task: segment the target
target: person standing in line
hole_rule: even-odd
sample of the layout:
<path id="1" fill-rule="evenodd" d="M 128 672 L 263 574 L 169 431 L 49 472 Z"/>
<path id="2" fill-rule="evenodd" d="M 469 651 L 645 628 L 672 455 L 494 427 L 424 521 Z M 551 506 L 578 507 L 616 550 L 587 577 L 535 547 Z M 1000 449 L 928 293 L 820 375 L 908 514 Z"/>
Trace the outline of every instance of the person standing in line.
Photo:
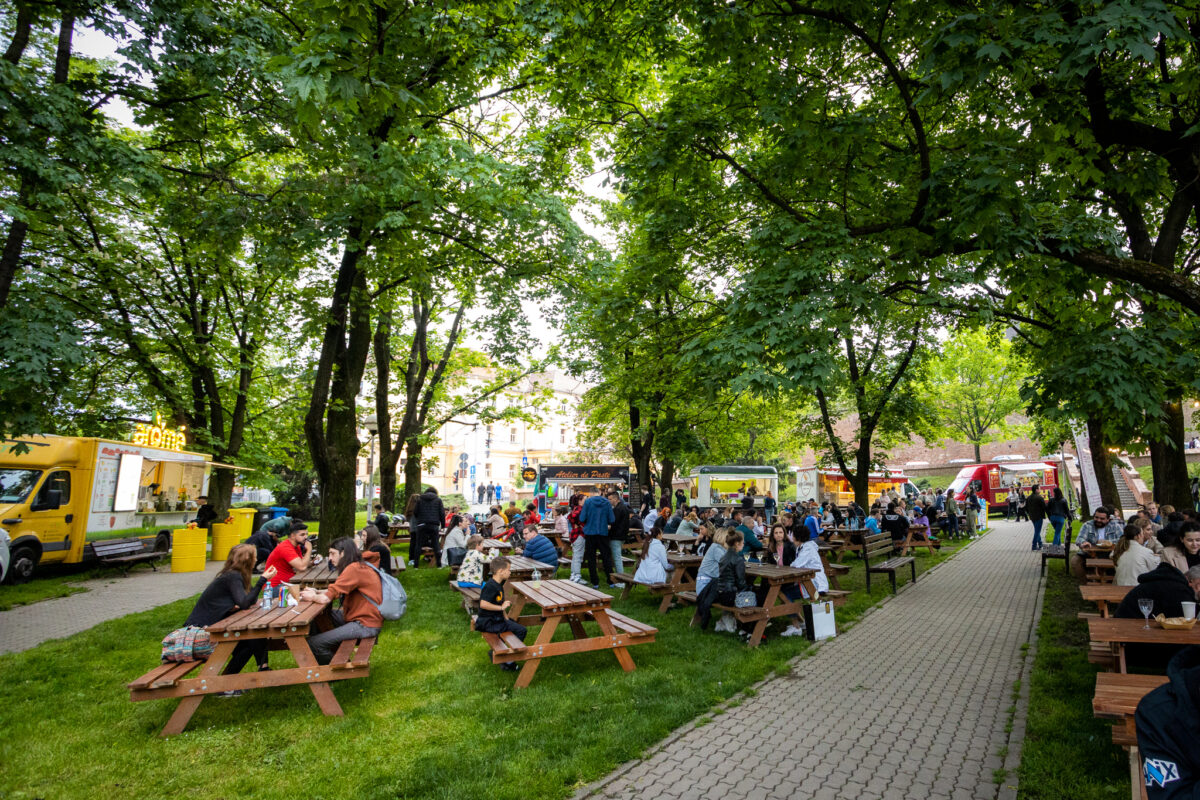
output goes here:
<path id="1" fill-rule="evenodd" d="M 495 488 L 493 483 L 489 481 L 486 488 L 486 493 L 487 501 L 489 505 L 495 502 Z"/>
<path id="2" fill-rule="evenodd" d="M 1022 521 L 1023 518 L 1027 520 L 1029 519 L 1027 512 L 1027 497 L 1022 489 L 1018 486 L 1017 493 L 1017 508 L 1016 521 Z"/>
<path id="3" fill-rule="evenodd" d="M 411 566 L 418 568 L 422 549 L 428 546 L 433 552 L 435 565 L 441 562 L 438 534 L 445 517 L 445 509 L 435 487 L 430 486 L 420 496 L 410 525 L 411 529 L 409 556 Z"/>
<path id="4" fill-rule="evenodd" d="M 584 525 L 585 556 L 593 589 L 599 589 L 599 582 L 596 569 L 596 555 L 600 555 L 607 583 L 612 587 L 611 575 L 613 571 L 611 560 L 611 551 L 608 540 L 611 525 L 616 517 L 611 502 L 598 495 L 590 496 L 584 501 L 580 515 L 580 522 Z"/>
<path id="5" fill-rule="evenodd" d="M 481 484 L 478 486 L 476 494 L 478 504 L 483 504 L 485 499 L 486 491 L 486 487 Z"/>
<path id="6" fill-rule="evenodd" d="M 1018 502 L 1016 490 L 1011 490 L 1008 495 L 1006 505 L 1005 518 L 1008 520 L 1015 520 L 1017 516 L 1017 510 Z"/>
<path id="7" fill-rule="evenodd" d="M 947 536 L 955 539 L 959 538 L 960 533 L 958 516 L 959 512 L 958 504 L 953 489 L 949 489 L 943 496 L 944 500 L 943 505 L 944 511 L 947 517 Z"/>
<path id="8" fill-rule="evenodd" d="M 687 496 L 681 488 L 677 488 L 675 491 L 675 506 L 676 510 L 683 509 L 687 502 Z"/>
<path id="9" fill-rule="evenodd" d="M 978 530 L 978 514 L 981 509 L 981 505 L 973 487 L 968 492 L 964 502 L 966 506 L 967 525 L 969 537 L 973 539 L 977 536 Z"/>
<path id="10" fill-rule="evenodd" d="M 1061 546 L 1061 536 L 1064 525 L 1071 516 L 1070 508 L 1060 488 L 1055 487 L 1049 500 L 1045 501 L 1045 512 L 1054 530 L 1053 546 Z"/>
<path id="11" fill-rule="evenodd" d="M 630 518 L 631 510 L 622 498 L 620 492 L 611 489 L 607 497 L 613 510 L 614 518 L 609 527 L 609 545 L 613 566 L 613 571 L 623 574 L 623 545 L 627 539 L 630 526 Z"/>
<path id="12" fill-rule="evenodd" d="M 777 508 L 777 503 L 770 490 L 767 490 L 763 500 L 763 506 L 766 522 L 769 526 L 772 522 Z"/>
<path id="13" fill-rule="evenodd" d="M 1033 526 L 1033 532 L 1032 550 L 1037 551 L 1043 548 L 1041 533 L 1047 510 L 1045 498 L 1040 493 L 1039 487 L 1034 486 L 1031 493 L 1025 502 L 1025 512 Z"/>

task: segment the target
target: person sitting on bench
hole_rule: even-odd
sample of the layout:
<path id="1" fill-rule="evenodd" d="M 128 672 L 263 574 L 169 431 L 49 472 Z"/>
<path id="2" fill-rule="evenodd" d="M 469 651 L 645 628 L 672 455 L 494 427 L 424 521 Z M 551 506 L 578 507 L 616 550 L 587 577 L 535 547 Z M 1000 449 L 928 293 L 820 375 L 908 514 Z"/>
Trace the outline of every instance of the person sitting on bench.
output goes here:
<path id="1" fill-rule="evenodd" d="M 668 562 L 666 549 L 661 540 L 664 528 L 660 523 L 662 518 L 660 517 L 643 544 L 640 563 L 634 576 L 634 581 L 643 584 L 665 583 L 667 579 L 667 573 L 675 568 Z"/>
<path id="2" fill-rule="evenodd" d="M 1200 721 L 1200 700 L 1196 688 L 1200 683 L 1200 646 L 1190 646 L 1179 653 L 1168 663 L 1166 672 L 1169 682 L 1156 688 L 1144 696 L 1137 706 L 1135 717 L 1139 755 L 1142 761 L 1142 776 L 1148 800 L 1184 799 L 1200 796 Z"/>
<path id="3" fill-rule="evenodd" d="M 341 608 L 328 611 L 334 627 L 326 632 L 309 635 L 308 640 L 314 656 L 320 665 L 329 664 L 339 645 L 345 640 L 377 637 L 382 627 L 383 617 L 378 604 L 383 602 L 383 589 L 381 577 L 368 564 L 377 565 L 379 557 L 375 552 L 360 553 L 352 538 L 344 537 L 331 543 L 328 554 L 329 562 L 338 571 L 338 578 L 322 592 L 309 587 L 301 591 L 299 600 L 328 604 L 341 597 Z"/>
<path id="4" fill-rule="evenodd" d="M 882 516 L 881 527 L 890 534 L 893 543 L 897 545 L 905 541 L 908 533 L 909 523 L 907 519 L 903 514 L 897 513 L 897 507 L 895 503 L 889 503 L 887 507 L 887 513 Z"/>
<path id="5" fill-rule="evenodd" d="M 540 534 L 538 526 L 534 524 L 527 524 L 523 529 L 524 544 L 522 555 L 526 558 L 539 562 L 556 566 L 558 559 L 558 553 L 553 544 L 548 538 Z"/>
<path id="6" fill-rule="evenodd" d="M 255 562 L 255 547 L 242 542 L 230 550 L 224 565 L 212 582 L 204 589 L 184 625 L 204 628 L 256 604 L 262 588 L 275 574 L 274 568 L 269 566 L 252 586 L 251 571 Z M 240 672 L 252 656 L 261 671 L 269 669 L 268 662 L 267 639 L 243 640 L 236 645 L 222 674 L 235 674 Z M 242 695 L 241 689 L 220 694 L 227 697 Z"/>
<path id="7" fill-rule="evenodd" d="M 464 588 L 481 588 L 483 584 L 483 564 L 492 560 L 496 556 L 495 551 L 485 552 L 483 545 L 484 538 L 477 534 L 467 538 L 466 545 L 467 552 L 457 574 L 457 586 Z"/>
<path id="8" fill-rule="evenodd" d="M 511 600 L 504 600 L 504 585 L 511 572 L 509 560 L 504 556 L 496 556 L 491 563 L 491 576 L 480 591 L 479 612 L 475 622 L 475 629 L 480 632 L 497 634 L 511 632 L 524 642 L 527 634 L 526 627 L 507 618 L 505 613 L 511 605 Z M 515 671 L 519 669 L 519 665 L 512 662 L 502 664 L 502 670 Z"/>

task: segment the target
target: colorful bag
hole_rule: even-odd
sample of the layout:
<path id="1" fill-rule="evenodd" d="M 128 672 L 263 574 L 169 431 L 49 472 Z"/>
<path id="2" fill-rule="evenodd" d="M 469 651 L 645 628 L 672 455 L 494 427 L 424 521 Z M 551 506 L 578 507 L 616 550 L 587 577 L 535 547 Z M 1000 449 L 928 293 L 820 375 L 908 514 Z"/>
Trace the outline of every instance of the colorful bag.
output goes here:
<path id="1" fill-rule="evenodd" d="M 162 642 L 161 661 L 166 662 L 181 662 L 205 660 L 214 652 L 215 646 L 208 632 L 203 628 L 192 626 L 188 626 L 176 630 L 167 635 Z"/>

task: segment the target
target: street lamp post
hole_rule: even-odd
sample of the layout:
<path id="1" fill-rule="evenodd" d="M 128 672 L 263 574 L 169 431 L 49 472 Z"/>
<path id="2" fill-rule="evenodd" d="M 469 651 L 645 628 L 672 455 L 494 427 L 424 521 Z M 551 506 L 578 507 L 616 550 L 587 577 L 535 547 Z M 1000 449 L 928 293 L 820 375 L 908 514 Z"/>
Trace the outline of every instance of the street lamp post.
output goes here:
<path id="1" fill-rule="evenodd" d="M 376 415 L 372 414 L 367 417 L 365 421 L 369 434 L 367 465 L 368 478 L 367 487 L 367 509 L 369 518 L 374 496 L 374 442 L 378 429 L 378 421 Z"/>

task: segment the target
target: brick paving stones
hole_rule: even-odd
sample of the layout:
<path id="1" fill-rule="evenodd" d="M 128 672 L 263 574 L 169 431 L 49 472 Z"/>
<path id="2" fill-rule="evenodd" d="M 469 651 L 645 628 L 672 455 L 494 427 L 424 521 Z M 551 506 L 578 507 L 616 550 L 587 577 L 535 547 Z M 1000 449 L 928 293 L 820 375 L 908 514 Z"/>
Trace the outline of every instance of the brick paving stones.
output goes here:
<path id="1" fill-rule="evenodd" d="M 1021 677 L 1024 661 L 1022 645 L 1030 641 L 1041 584 L 1037 554 L 1030 552 L 1031 528 L 1028 523 L 995 522 L 992 531 L 864 617 L 852 629 L 817 648 L 812 657 L 795 662 L 791 674 L 765 681 L 754 696 L 700 727 L 686 726 L 639 761 L 580 792 L 577 796 L 618 799 L 652 797 L 827 798 L 831 800 L 927 797 L 979 800 L 996 798 L 999 787 L 992 777 L 1004 761 L 998 754 L 1008 743 L 1007 727 L 1014 683 Z M 774 760 L 724 756 L 740 743 L 772 741 Z M 793 713 L 780 715 L 779 708 L 791 708 Z M 693 769 L 697 756 L 705 766 Z"/>
<path id="2" fill-rule="evenodd" d="M 136 570 L 123 578 L 118 570 L 110 576 L 79 582 L 90 591 L 65 597 L 46 600 L 0 613 L 0 654 L 26 650 L 48 640 L 65 637 L 89 629 L 102 622 L 155 607 L 197 594 L 211 581 L 224 562 L 209 561 L 204 572 L 171 573 L 168 567 L 159 567 L 157 572 L 149 570 Z"/>

